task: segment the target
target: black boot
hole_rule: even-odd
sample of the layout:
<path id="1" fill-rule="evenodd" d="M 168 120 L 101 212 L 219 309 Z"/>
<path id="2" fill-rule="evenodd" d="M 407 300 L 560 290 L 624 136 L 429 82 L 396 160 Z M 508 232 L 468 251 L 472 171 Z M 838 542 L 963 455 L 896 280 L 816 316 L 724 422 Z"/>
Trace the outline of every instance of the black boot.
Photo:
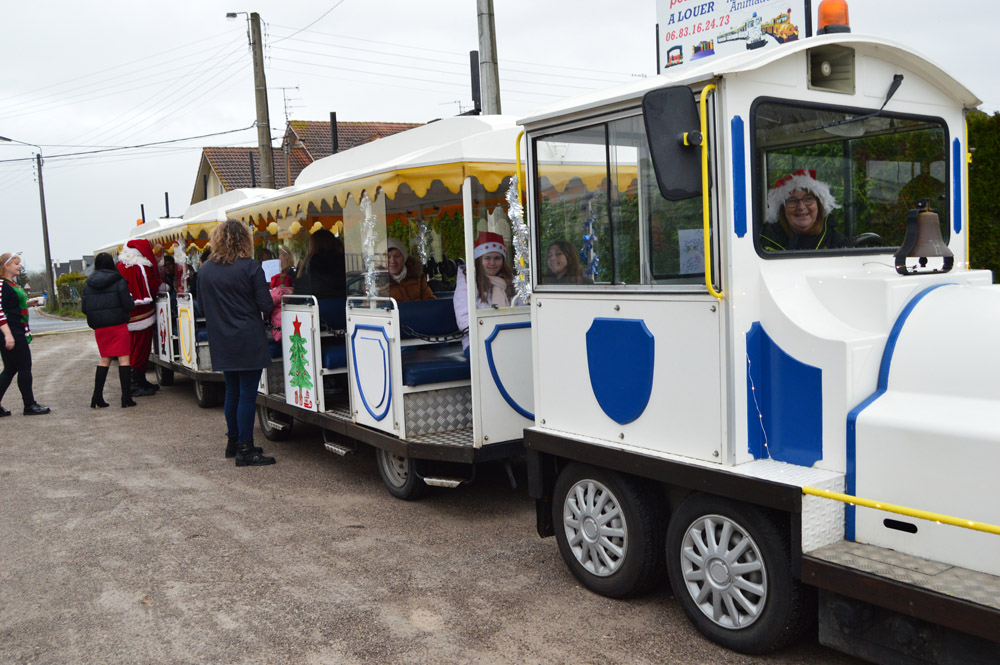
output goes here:
<path id="1" fill-rule="evenodd" d="M 227 445 L 225 455 L 226 458 L 233 458 L 237 455 L 238 446 L 237 439 L 232 437 L 227 437 Z M 253 450 L 257 453 L 262 453 L 262 448 L 253 446 Z"/>
<path id="2" fill-rule="evenodd" d="M 262 449 L 254 446 L 252 441 L 245 444 L 240 444 L 236 450 L 235 463 L 236 467 L 249 466 L 261 466 L 274 464 L 276 460 L 272 457 L 267 457 L 262 454 Z"/>
<path id="3" fill-rule="evenodd" d="M 108 407 L 109 405 L 103 398 L 103 390 L 108 372 L 110 367 L 104 366 L 97 366 L 96 370 L 94 391 L 92 397 L 90 408 L 101 407 Z"/>
<path id="4" fill-rule="evenodd" d="M 141 397 L 154 395 L 155 391 L 144 386 L 143 382 L 145 379 L 144 373 L 138 371 L 133 368 L 129 368 L 131 371 L 131 389 L 130 393 L 132 397 Z"/>
<path id="5" fill-rule="evenodd" d="M 131 368 L 127 366 L 119 366 L 119 376 L 121 387 L 121 404 L 122 408 L 130 407 L 136 405 L 136 403 L 131 396 Z"/>

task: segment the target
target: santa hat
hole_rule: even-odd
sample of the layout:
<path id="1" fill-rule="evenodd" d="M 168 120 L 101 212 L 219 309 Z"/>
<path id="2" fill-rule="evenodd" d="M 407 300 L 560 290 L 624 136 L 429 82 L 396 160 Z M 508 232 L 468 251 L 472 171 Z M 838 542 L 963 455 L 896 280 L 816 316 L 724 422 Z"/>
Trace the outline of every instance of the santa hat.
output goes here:
<path id="1" fill-rule="evenodd" d="M 402 242 L 395 238 L 389 238 L 387 242 L 387 254 L 389 250 L 395 249 L 401 253 L 404 261 L 405 262 L 408 257 L 408 254 Z"/>
<path id="2" fill-rule="evenodd" d="M 126 247 L 136 249 L 144 257 L 149 261 L 151 266 L 156 263 L 156 258 L 153 252 L 149 240 L 142 238 L 129 240 L 126 244 Z"/>
<path id="3" fill-rule="evenodd" d="M 474 258 L 478 259 L 485 254 L 494 252 L 502 254 L 506 259 L 506 250 L 503 237 L 499 234 L 485 231 L 480 231 L 476 240 L 474 250 Z"/>
<path id="4" fill-rule="evenodd" d="M 819 201 L 827 213 L 841 207 L 836 202 L 827 183 L 817 180 L 817 175 L 814 169 L 801 169 L 776 181 L 767 194 L 767 203 L 766 222 L 777 222 L 779 218 L 779 211 L 783 205 L 785 200 L 790 197 L 791 193 L 798 190 L 806 190 L 812 193 Z"/>

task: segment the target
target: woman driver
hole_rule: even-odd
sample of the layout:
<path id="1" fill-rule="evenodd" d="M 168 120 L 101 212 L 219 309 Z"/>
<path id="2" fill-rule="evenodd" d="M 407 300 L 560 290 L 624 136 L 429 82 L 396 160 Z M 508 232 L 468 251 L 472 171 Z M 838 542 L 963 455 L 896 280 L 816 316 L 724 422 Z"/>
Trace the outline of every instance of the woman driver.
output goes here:
<path id="1" fill-rule="evenodd" d="M 843 248 L 849 246 L 848 238 L 826 224 L 826 216 L 829 211 L 841 207 L 835 203 L 829 184 L 816 180 L 816 171 L 801 169 L 777 181 L 767 195 L 766 223 L 761 230 L 760 239 L 762 248 L 766 251 L 810 250 Z"/>

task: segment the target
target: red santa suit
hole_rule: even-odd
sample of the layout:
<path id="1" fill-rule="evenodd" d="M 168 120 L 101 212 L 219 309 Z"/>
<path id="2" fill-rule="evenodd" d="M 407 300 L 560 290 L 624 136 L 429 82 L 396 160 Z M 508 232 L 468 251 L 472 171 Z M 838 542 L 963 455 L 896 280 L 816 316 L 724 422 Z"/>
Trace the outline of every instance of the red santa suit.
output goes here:
<path id="1" fill-rule="evenodd" d="M 128 328 L 130 332 L 130 363 L 135 373 L 144 375 L 147 369 L 156 319 L 154 297 L 159 292 L 161 281 L 149 240 L 141 239 L 128 240 L 119 257 L 117 268 L 128 283 L 129 289 L 136 306 L 131 312 Z"/>

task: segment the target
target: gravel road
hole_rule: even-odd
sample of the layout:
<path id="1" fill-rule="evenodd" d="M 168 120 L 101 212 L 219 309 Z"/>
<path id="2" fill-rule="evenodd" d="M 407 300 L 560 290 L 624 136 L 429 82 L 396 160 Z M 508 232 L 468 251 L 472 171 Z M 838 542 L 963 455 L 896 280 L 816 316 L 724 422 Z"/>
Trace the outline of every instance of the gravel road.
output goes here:
<path id="1" fill-rule="evenodd" d="M 183 378 L 131 409 L 118 408 L 115 371 L 104 390 L 110 409 L 87 409 L 97 354 L 91 333 L 41 335 L 33 343 L 36 399 L 54 410 L 50 416 L 22 417 L 16 386 L 10 389 L 3 404 L 15 414 L 0 421 L 4 456 L 0 476 L 0 663 L 90 664 L 233 663 L 312 665 L 342 663 L 505 663 L 851 664 L 860 662 L 817 646 L 814 635 L 774 656 L 756 659 L 728 652 L 706 641 L 691 627 L 666 586 L 636 601 L 607 600 L 582 588 L 562 564 L 555 541 L 535 535 L 533 504 L 524 490 L 524 469 L 517 470 L 520 488 L 511 489 L 502 466 L 485 466 L 474 485 L 437 492 L 414 504 L 392 499 L 382 487 L 371 449 L 343 459 L 324 451 L 318 429 L 298 427 L 289 441 L 277 445 L 256 437 L 279 461 L 272 467 L 238 469 L 226 459 L 222 409 L 198 409 L 189 383 Z"/>

